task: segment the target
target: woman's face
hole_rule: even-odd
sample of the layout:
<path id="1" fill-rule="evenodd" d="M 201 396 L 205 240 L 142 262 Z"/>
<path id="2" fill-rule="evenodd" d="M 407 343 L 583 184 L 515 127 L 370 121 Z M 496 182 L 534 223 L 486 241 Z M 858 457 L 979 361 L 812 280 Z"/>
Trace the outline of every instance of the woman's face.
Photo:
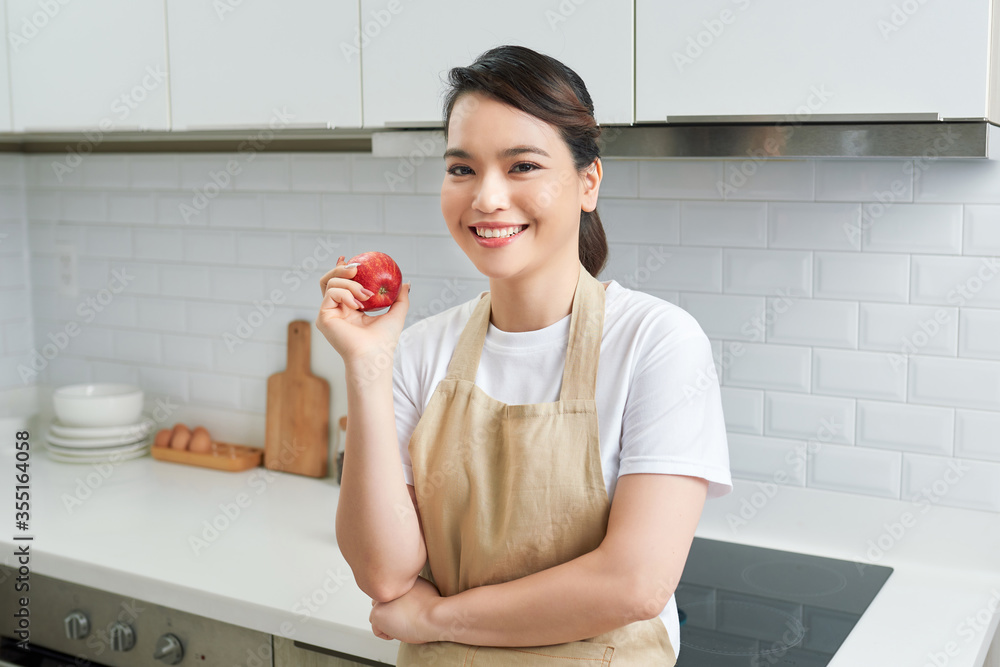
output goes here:
<path id="1" fill-rule="evenodd" d="M 466 92 L 454 104 L 450 120 L 441 197 L 442 212 L 452 236 L 481 273 L 491 278 L 517 276 L 558 259 L 562 265 L 578 262 L 578 236 L 581 210 L 592 211 L 596 206 L 600 174 L 599 159 L 582 175 L 575 169 L 570 151 L 556 128 L 535 117 L 483 95 Z"/>

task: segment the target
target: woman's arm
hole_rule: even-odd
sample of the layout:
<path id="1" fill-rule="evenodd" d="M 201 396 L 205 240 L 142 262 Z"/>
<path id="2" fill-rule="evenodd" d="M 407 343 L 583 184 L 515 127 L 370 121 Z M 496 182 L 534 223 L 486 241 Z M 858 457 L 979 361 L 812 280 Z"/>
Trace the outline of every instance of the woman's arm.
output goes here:
<path id="1" fill-rule="evenodd" d="M 352 570 L 359 587 L 371 598 L 380 602 L 390 601 L 410 590 L 426 561 L 426 548 L 411 492 L 403 480 L 393 408 L 392 364 L 373 376 L 374 360 L 347 360 L 346 365 L 348 415 L 343 471 L 336 518 L 336 534 L 339 547 Z"/>
<path id="2" fill-rule="evenodd" d="M 571 561 L 510 582 L 471 589 L 456 595 L 436 600 L 427 613 L 434 639 L 482 646 L 532 646 L 562 643 L 592 637 L 635 621 L 653 618 L 661 613 L 679 581 L 707 493 L 708 481 L 695 477 L 660 474 L 631 474 L 620 477 L 614 494 L 606 537 L 597 549 Z"/>

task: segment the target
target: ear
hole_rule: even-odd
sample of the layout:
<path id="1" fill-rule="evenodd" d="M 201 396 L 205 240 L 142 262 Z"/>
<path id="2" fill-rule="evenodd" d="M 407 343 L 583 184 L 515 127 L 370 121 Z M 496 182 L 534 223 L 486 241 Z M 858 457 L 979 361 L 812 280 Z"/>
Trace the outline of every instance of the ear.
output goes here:
<path id="1" fill-rule="evenodd" d="M 582 211 L 588 212 L 595 211 L 597 204 L 599 187 L 603 176 L 602 163 L 600 158 L 595 158 L 594 162 L 585 170 L 581 177 L 583 186 L 581 206 Z"/>

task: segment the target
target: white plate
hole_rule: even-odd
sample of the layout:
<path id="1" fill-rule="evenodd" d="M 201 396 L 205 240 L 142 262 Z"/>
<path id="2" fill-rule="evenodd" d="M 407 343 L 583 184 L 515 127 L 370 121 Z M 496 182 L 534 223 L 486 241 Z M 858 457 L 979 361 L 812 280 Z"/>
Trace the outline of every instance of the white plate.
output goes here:
<path id="1" fill-rule="evenodd" d="M 51 422 L 49 433 L 57 437 L 71 439 L 91 439 L 112 438 L 133 435 L 137 438 L 146 436 L 155 426 L 155 421 L 148 416 L 144 415 L 142 420 L 134 424 L 119 426 L 93 427 L 83 426 L 70 426 L 62 424 L 57 420 Z"/>
<path id="2" fill-rule="evenodd" d="M 115 447 L 81 449 L 83 448 L 62 447 L 52 443 L 47 443 L 47 449 L 65 457 L 82 458 L 105 457 L 115 453 L 125 454 L 147 448 L 151 445 L 151 439 L 148 438 L 133 444 L 129 444 Z"/>
<path id="3" fill-rule="evenodd" d="M 112 460 L 110 456 L 90 456 L 86 457 L 70 456 L 66 456 L 59 452 L 54 451 L 50 449 L 46 452 L 48 457 L 53 460 L 58 462 L 73 463 L 91 463 L 104 462 L 117 463 L 146 456 L 149 452 L 149 448 L 144 448 L 137 451 L 118 455 Z"/>
<path id="4" fill-rule="evenodd" d="M 83 439 L 59 437 L 50 432 L 46 433 L 46 442 L 65 448 L 88 449 L 132 444 L 149 438 L 150 433 L 135 433 L 131 435 L 103 438 Z"/>

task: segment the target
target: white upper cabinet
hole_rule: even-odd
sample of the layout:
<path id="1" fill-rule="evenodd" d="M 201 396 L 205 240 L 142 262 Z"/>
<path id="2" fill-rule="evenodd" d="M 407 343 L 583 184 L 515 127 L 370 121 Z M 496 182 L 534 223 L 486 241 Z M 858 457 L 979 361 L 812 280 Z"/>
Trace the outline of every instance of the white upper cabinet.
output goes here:
<path id="1" fill-rule="evenodd" d="M 307 0 L 288 0 L 273 2 L 167 0 L 170 56 L 172 130 L 210 128 L 361 127 L 360 52 L 356 44 L 358 29 L 358 2 Z"/>
<path id="2" fill-rule="evenodd" d="M 10 87 L 7 48 L 0 48 L 0 132 L 10 132 L 12 128 L 10 97 Z M 6 25 L 6 8 L 5 4 L 6 0 L 0 0 L 0 35 L 8 36 Z"/>
<path id="3" fill-rule="evenodd" d="M 594 3 L 577 0 L 511 0 L 495 3 L 443 0 L 430 4 L 412 3 L 401 0 L 361 0 L 364 125 L 370 128 L 389 126 L 440 126 L 443 119 L 443 103 L 448 71 L 453 67 L 470 65 L 480 53 L 496 45 L 511 44 L 526 46 L 562 61 L 582 78 L 594 102 L 597 122 L 626 124 L 633 122 L 633 4 L 631 0 L 603 0 Z"/>
<path id="4" fill-rule="evenodd" d="M 165 19 L 162 0 L 88 0 L 81 2 L 22 0 L 7 0 L 7 28 L 5 34 L 10 63 L 14 131 L 98 129 L 102 132 L 140 129 L 169 130 Z"/>
<path id="5" fill-rule="evenodd" d="M 838 0 L 831 2 L 732 0 L 636 0 L 636 121 L 665 121 L 677 116 L 735 116 L 764 115 L 793 116 L 788 120 L 822 120 L 821 114 L 867 114 L 938 114 L 942 119 L 987 118 L 990 8 L 990 0 L 951 0 L 933 3 L 920 0 Z"/>

